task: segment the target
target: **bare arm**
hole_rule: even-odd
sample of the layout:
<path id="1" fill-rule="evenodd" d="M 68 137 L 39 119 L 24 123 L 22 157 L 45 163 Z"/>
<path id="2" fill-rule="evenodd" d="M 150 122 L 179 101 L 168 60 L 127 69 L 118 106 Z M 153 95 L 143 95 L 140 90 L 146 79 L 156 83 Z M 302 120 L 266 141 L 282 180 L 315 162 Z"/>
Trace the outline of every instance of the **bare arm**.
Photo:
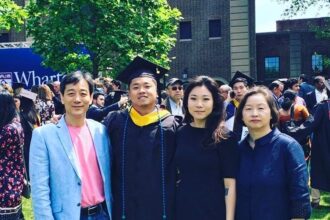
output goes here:
<path id="1" fill-rule="evenodd" d="M 236 201 L 236 180 L 232 178 L 224 178 L 225 191 L 225 195 L 226 213 L 226 220 L 234 220 L 235 211 Z"/>

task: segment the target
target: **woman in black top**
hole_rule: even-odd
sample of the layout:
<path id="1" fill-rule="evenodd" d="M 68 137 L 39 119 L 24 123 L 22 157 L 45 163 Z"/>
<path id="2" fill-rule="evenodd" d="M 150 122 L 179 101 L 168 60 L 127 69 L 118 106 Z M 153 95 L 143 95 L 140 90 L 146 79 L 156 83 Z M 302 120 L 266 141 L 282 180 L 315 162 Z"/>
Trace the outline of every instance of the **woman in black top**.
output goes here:
<path id="1" fill-rule="evenodd" d="M 235 179 L 238 167 L 238 146 L 237 139 L 224 127 L 223 118 L 223 102 L 218 91 L 218 87 L 215 81 L 209 77 L 205 76 L 199 76 L 192 81 L 186 89 L 183 104 L 185 112 L 185 120 L 186 124 L 180 128 L 177 134 L 177 148 L 175 156 L 177 171 L 176 206 L 176 219 L 181 220 L 187 219 L 191 220 L 210 219 L 234 219 L 236 194 L 235 183 Z"/>
<path id="2" fill-rule="evenodd" d="M 14 99 L 9 93 L 0 91 L 0 167 L 0 220 L 17 220 L 21 219 L 22 211 L 22 193 L 24 182 L 24 176 L 25 172 L 23 164 L 22 150 L 24 141 L 24 134 L 15 109 Z"/>

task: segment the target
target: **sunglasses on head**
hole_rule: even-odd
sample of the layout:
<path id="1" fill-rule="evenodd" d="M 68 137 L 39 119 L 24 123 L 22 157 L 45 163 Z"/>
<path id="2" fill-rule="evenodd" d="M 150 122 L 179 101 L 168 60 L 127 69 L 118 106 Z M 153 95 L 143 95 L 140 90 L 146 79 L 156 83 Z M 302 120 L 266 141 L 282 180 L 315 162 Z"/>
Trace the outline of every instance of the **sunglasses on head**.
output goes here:
<path id="1" fill-rule="evenodd" d="M 175 91 L 178 90 L 180 91 L 184 88 L 182 86 L 175 86 L 170 88 L 172 89 L 171 90 Z"/>

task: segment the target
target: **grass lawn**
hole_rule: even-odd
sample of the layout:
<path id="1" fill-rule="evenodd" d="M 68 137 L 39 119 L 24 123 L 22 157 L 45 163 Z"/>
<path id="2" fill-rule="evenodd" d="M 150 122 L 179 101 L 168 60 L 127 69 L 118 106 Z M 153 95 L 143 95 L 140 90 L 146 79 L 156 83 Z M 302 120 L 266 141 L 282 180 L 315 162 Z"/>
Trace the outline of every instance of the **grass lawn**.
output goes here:
<path id="1" fill-rule="evenodd" d="M 319 209 L 313 209 L 312 215 L 310 219 L 314 220 L 321 219 L 326 220 L 330 219 L 330 193 L 322 193 L 321 201 L 320 205 L 321 205 Z M 23 211 L 25 218 L 25 220 L 33 220 L 33 215 L 31 203 L 31 199 L 23 199 Z"/>
<path id="2" fill-rule="evenodd" d="M 31 199 L 27 199 L 23 198 L 23 212 L 25 220 L 32 220 L 35 218 L 33 217 L 32 204 Z"/>
<path id="3" fill-rule="evenodd" d="M 312 214 L 311 219 L 322 219 L 326 220 L 330 219 L 330 193 L 322 193 L 320 205 L 321 206 L 317 209 L 313 209 L 313 210 Z"/>

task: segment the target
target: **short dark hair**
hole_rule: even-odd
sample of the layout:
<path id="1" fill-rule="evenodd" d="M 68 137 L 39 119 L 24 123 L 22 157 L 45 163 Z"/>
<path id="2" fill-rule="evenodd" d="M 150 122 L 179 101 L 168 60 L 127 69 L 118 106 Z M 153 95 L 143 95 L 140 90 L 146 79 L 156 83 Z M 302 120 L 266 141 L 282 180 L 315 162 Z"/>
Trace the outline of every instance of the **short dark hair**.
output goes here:
<path id="1" fill-rule="evenodd" d="M 232 86 L 233 88 L 235 84 L 239 82 L 240 82 L 244 83 L 245 87 L 248 87 L 248 83 L 247 79 L 246 79 L 242 77 L 239 77 L 235 79 L 232 83 Z"/>
<path id="2" fill-rule="evenodd" d="M 1 114 L 0 121 L 0 128 L 3 128 L 5 125 L 10 123 L 14 118 L 17 114 L 16 112 L 16 108 L 15 104 L 14 99 L 10 94 L 10 93 L 6 91 L 2 91 L 1 93 L 0 91 L 0 104 L 1 102 L 0 109 L 0 116 Z"/>
<path id="3" fill-rule="evenodd" d="M 207 145 L 221 141 L 221 139 L 227 138 L 227 130 L 219 126 L 224 119 L 224 107 L 223 100 L 219 92 L 217 82 L 211 78 L 207 76 L 198 76 L 191 81 L 190 81 L 184 92 L 183 105 L 184 111 L 185 109 L 185 114 L 184 121 L 187 123 L 193 122 L 193 116 L 189 113 L 188 104 L 189 95 L 195 87 L 200 87 L 205 86 L 209 90 L 212 95 L 213 101 L 213 109 L 211 113 L 207 118 L 206 123 L 206 127 L 208 135 L 206 136 L 205 143 Z"/>
<path id="4" fill-rule="evenodd" d="M 115 85 L 120 89 L 121 87 L 121 82 L 117 80 L 112 80 L 111 83 Z"/>
<path id="5" fill-rule="evenodd" d="M 296 97 L 297 97 L 297 93 L 294 91 L 290 89 L 286 90 L 283 94 L 283 103 L 282 101 L 281 106 L 285 111 L 289 110 L 294 102 Z"/>
<path id="6" fill-rule="evenodd" d="M 313 80 L 313 83 L 316 84 L 323 80 L 325 78 L 322 76 L 315 76 Z"/>
<path id="7" fill-rule="evenodd" d="M 273 81 L 273 82 L 269 84 L 268 88 L 272 91 L 274 89 L 279 87 L 282 83 L 278 81 L 274 80 L 276 81 Z"/>
<path id="8" fill-rule="evenodd" d="M 305 74 L 301 74 L 299 77 L 299 79 L 303 80 L 301 81 L 304 82 L 309 82 L 309 77 Z"/>
<path id="9" fill-rule="evenodd" d="M 63 77 L 61 82 L 60 85 L 60 91 L 63 96 L 64 94 L 66 85 L 70 84 L 74 84 L 75 85 L 80 81 L 83 79 L 86 80 L 86 81 L 88 84 L 90 95 L 93 93 L 94 89 L 94 85 L 93 80 L 90 74 L 91 73 L 79 71 L 75 71 L 75 72 L 70 73 L 64 77 Z"/>
<path id="10" fill-rule="evenodd" d="M 241 101 L 236 112 L 235 121 L 235 123 L 237 123 L 245 125 L 244 121 L 243 120 L 243 109 L 245 106 L 248 98 L 253 95 L 260 94 L 264 96 L 269 107 L 271 112 L 270 127 L 273 128 L 277 125 L 279 117 L 275 101 L 270 91 L 267 87 L 263 86 L 256 86 L 249 90 L 245 95 Z"/>
<path id="11" fill-rule="evenodd" d="M 299 83 L 297 78 L 289 78 L 286 82 L 287 88 L 293 89 L 292 88 L 295 84 Z"/>
<path id="12" fill-rule="evenodd" d="M 105 96 L 104 93 L 99 92 L 95 92 L 93 95 L 93 100 L 97 100 L 99 96 L 102 96 L 100 95 Z"/>

